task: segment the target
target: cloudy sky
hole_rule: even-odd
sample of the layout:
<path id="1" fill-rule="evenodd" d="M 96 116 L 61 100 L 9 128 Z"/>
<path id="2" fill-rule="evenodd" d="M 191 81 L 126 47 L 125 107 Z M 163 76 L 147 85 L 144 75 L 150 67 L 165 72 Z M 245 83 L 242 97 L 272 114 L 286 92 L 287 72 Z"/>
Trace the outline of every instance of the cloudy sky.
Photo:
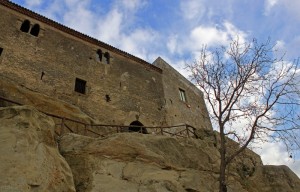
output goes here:
<path id="1" fill-rule="evenodd" d="M 286 60 L 292 61 L 300 56 L 300 14 L 299 9 L 300 1 L 293 0 L 181 0 L 11 0 L 14 2 L 67 26 L 105 42 L 141 58 L 151 63 L 160 56 L 183 74 L 188 74 L 184 68 L 185 64 L 194 61 L 203 45 L 210 47 L 228 44 L 231 38 L 238 36 L 246 40 L 256 38 L 260 41 L 266 41 L 269 37 L 272 42 L 277 44 L 277 48 L 283 53 L 286 53 Z M 256 150 L 262 157 L 265 164 L 285 164 L 289 166 L 300 176 L 300 158 L 290 159 L 283 146 L 279 144 L 265 144 L 262 148 Z"/>

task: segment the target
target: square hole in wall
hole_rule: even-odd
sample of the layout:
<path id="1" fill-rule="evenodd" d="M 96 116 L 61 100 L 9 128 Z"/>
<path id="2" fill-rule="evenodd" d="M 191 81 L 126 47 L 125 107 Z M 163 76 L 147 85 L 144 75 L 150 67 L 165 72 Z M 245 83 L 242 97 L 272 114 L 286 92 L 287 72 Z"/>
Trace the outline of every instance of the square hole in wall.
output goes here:
<path id="1" fill-rule="evenodd" d="M 75 91 L 80 93 L 85 94 L 86 92 L 86 81 L 78 78 L 76 78 L 75 83 Z"/>

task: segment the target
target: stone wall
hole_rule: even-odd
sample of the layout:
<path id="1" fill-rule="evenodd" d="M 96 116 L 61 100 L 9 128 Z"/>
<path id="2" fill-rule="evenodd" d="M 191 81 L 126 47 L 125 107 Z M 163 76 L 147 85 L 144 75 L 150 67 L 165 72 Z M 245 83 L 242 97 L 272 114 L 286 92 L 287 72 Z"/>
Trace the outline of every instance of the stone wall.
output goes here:
<path id="1" fill-rule="evenodd" d="M 0 26 L 0 75 L 31 91 L 44 94 L 51 98 L 61 100 L 75 106 L 92 118 L 104 124 L 111 124 L 128 125 L 135 121 L 139 121 L 146 126 L 174 125 L 187 123 L 197 128 L 212 129 L 202 94 L 197 88 L 163 60 L 159 58 L 152 64 L 109 45 L 80 33 L 12 3 L 8 1 L 0 1 Z M 5 92 L 8 97 L 14 97 L 14 93 L 9 93 L 0 87 L 0 95 Z M 31 32 L 37 25 L 40 29 L 37 34 Z M 22 28 L 26 22 L 31 22 L 27 29 Z M 183 91 L 180 96 L 185 97 L 184 102 L 179 96 L 179 90 Z"/>
<path id="2" fill-rule="evenodd" d="M 202 92 L 197 88 L 166 62 L 162 59 L 158 58 L 153 64 L 159 67 L 163 70 L 163 83 L 165 99 L 165 103 L 164 107 L 166 115 L 167 124 L 176 125 L 176 124 L 185 123 L 194 126 L 195 128 L 208 129 L 212 129 L 212 127 L 207 110 L 205 104 Z M 181 95 L 184 94 L 184 96 Z"/>
<path id="3" fill-rule="evenodd" d="M 100 46 L 84 41 L 78 38 L 62 32 L 53 27 L 42 22 L 8 9 L 4 6 L 0 6 L 1 17 L 0 18 L 0 47 L 4 49 L 1 55 L 0 74 L 31 90 L 45 94 L 48 96 L 62 100 L 80 107 L 86 113 L 104 123 L 113 124 L 129 124 L 133 121 L 138 120 L 145 125 L 159 125 L 163 122 L 164 116 L 161 110 L 163 103 L 162 75 L 160 71 L 143 65 L 138 62 Z M 24 20 L 29 20 L 32 28 L 34 24 L 40 25 L 40 31 L 37 37 L 28 33 L 20 31 L 20 28 Z M 76 78 L 86 81 L 86 90 L 84 95 L 74 91 Z M 108 65 L 104 56 L 105 51 L 110 54 L 110 62 Z M 102 62 L 97 53 L 98 49 L 102 49 Z"/>

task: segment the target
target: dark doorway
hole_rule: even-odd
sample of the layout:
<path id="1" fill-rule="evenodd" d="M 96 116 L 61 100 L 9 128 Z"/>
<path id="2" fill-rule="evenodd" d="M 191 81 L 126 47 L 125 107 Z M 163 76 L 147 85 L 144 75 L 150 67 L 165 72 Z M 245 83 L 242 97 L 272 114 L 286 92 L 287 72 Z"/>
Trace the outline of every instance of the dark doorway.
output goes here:
<path id="1" fill-rule="evenodd" d="M 130 133 L 131 132 L 139 132 L 144 134 L 148 134 L 147 130 L 146 129 L 142 123 L 138 121 L 133 121 L 130 125 L 128 129 Z"/>

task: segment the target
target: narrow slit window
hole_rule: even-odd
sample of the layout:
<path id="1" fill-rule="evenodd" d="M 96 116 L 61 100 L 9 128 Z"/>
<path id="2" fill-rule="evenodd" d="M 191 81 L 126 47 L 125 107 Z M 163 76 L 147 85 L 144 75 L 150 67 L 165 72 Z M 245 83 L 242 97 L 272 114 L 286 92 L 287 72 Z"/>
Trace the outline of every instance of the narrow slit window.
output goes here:
<path id="1" fill-rule="evenodd" d="M 79 93 L 85 94 L 86 92 L 86 81 L 78 78 L 76 78 L 75 83 L 75 91 Z"/>
<path id="2" fill-rule="evenodd" d="M 25 20 L 22 24 L 20 28 L 21 31 L 26 33 L 29 32 L 30 26 L 30 21 L 29 20 Z"/>
<path id="3" fill-rule="evenodd" d="M 39 34 L 40 30 L 40 26 L 38 24 L 34 24 L 36 25 L 33 25 L 32 30 L 31 28 L 30 34 L 37 37 Z"/>
<path id="4" fill-rule="evenodd" d="M 105 52 L 104 56 L 106 60 L 106 64 L 110 64 L 110 54 L 107 52 Z"/>
<path id="5" fill-rule="evenodd" d="M 186 102 L 187 101 L 185 91 L 181 89 L 179 89 L 179 93 L 180 99 L 181 101 Z"/>
<path id="6" fill-rule="evenodd" d="M 103 54 L 101 49 L 98 49 L 97 52 L 97 56 L 100 62 L 102 62 L 102 58 Z"/>
<path id="7" fill-rule="evenodd" d="M 0 57 L 2 54 L 3 50 L 4 49 L 0 47 Z"/>

